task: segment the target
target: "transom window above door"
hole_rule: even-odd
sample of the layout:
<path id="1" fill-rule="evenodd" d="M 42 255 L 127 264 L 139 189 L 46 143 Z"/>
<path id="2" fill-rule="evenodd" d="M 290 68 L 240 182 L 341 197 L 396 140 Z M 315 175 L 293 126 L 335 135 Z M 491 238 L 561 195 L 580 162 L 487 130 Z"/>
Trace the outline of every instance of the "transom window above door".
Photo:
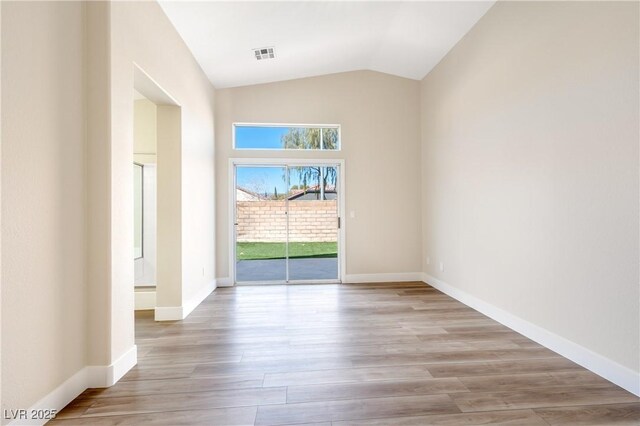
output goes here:
<path id="1" fill-rule="evenodd" d="M 263 124 L 233 123 L 233 148 L 243 150 L 285 150 L 336 151 L 340 150 L 340 125 L 312 125 L 290 124 Z"/>

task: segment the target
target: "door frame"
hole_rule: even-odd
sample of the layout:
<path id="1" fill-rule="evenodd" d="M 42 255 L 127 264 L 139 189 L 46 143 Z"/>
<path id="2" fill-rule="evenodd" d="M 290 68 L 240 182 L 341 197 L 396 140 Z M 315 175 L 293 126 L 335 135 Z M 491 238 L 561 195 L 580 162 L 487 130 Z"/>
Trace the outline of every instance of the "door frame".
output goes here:
<path id="1" fill-rule="evenodd" d="M 345 212 L 345 159 L 308 159 L 274 158 L 230 158 L 228 170 L 229 192 L 228 226 L 229 244 L 229 271 L 233 285 L 295 284 L 324 283 L 343 283 L 346 269 L 346 246 L 345 231 L 346 227 Z M 334 280 L 304 280 L 264 281 L 236 282 L 236 234 L 235 230 L 236 216 L 236 175 L 235 171 L 237 166 L 247 166 L 251 167 L 270 166 L 292 167 L 314 165 L 338 167 L 338 179 L 336 183 L 338 192 L 338 216 L 340 225 L 338 231 L 338 277 Z"/>

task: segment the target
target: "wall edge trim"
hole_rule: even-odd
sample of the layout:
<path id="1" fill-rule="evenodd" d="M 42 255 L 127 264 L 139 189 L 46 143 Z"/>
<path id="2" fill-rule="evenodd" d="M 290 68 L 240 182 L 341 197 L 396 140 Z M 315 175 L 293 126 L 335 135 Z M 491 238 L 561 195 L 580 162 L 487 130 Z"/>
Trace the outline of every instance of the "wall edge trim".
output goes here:
<path id="1" fill-rule="evenodd" d="M 181 306 L 165 307 L 155 307 L 155 321 L 178 321 L 184 319 L 217 288 L 216 279 L 212 280 Z"/>
<path id="2" fill-rule="evenodd" d="M 234 284 L 230 277 L 222 277 L 216 279 L 216 283 L 217 287 L 232 287 L 235 285 Z"/>
<path id="3" fill-rule="evenodd" d="M 110 365 L 86 366 L 82 368 L 26 410 L 28 415 L 34 410 L 57 410 L 58 412 L 88 388 L 93 388 L 110 387 L 123 377 L 131 368 L 137 364 L 137 346 L 134 345 Z M 7 424 L 9 425 L 43 425 L 51 419 L 14 419 Z"/>
<path id="4" fill-rule="evenodd" d="M 215 279 L 213 279 L 185 303 L 183 305 L 183 319 L 187 317 L 198 306 L 217 288 L 217 284 Z"/>
<path id="5" fill-rule="evenodd" d="M 152 291 L 134 291 L 134 298 L 135 302 L 134 304 L 134 308 L 136 311 L 141 310 L 151 310 L 155 309 L 156 305 L 156 290 Z"/>
<path id="6" fill-rule="evenodd" d="M 155 321 L 176 321 L 184 319 L 183 312 L 183 306 L 163 307 L 155 306 L 155 315 L 154 317 Z"/>
<path id="7" fill-rule="evenodd" d="M 423 281 L 421 272 L 411 272 L 409 273 L 385 273 L 363 274 L 346 274 L 343 283 L 381 283 L 396 282 L 419 281 Z"/>
<path id="8" fill-rule="evenodd" d="M 606 357 L 537 325 L 499 308 L 449 284 L 423 272 L 423 281 L 427 284 L 481 313 L 572 361 L 635 395 L 640 396 L 640 374 Z"/>
<path id="9" fill-rule="evenodd" d="M 133 345 L 111 364 L 106 366 L 90 366 L 86 367 L 88 376 L 87 379 L 87 388 L 96 388 L 109 387 L 115 384 L 121 378 L 132 368 L 137 364 L 137 346 Z"/>

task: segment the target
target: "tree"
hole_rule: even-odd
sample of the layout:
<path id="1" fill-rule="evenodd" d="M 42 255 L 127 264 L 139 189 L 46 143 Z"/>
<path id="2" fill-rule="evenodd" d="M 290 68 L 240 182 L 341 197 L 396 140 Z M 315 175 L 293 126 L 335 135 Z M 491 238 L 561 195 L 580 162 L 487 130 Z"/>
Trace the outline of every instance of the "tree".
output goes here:
<path id="1" fill-rule="evenodd" d="M 337 128 L 289 128 L 287 133 L 282 136 L 281 141 L 284 149 L 297 149 L 320 150 L 334 150 L 337 148 L 338 140 L 338 132 Z"/>
<path id="2" fill-rule="evenodd" d="M 281 137 L 282 144 L 285 149 L 332 150 L 337 148 L 338 140 L 338 132 L 336 128 L 289 128 L 288 132 Z M 336 169 L 333 167 L 295 167 L 293 169 L 297 172 L 299 179 L 303 180 L 304 189 L 307 190 L 307 182 L 316 182 L 318 190 L 317 199 L 326 200 L 325 190 L 330 183 L 335 186 L 337 177 Z"/>
<path id="3" fill-rule="evenodd" d="M 268 191 L 267 186 L 268 182 L 268 178 L 266 174 L 259 175 L 255 172 L 250 175 L 248 180 L 243 184 L 243 188 L 255 194 L 260 194 L 265 193 L 264 197 L 267 198 L 267 193 Z"/>

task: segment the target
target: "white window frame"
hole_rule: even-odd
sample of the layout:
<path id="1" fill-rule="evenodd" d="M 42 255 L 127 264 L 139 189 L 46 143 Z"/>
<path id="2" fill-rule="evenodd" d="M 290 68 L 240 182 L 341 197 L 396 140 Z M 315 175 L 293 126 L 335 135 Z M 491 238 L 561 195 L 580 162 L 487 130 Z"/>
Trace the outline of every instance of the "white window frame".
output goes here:
<path id="1" fill-rule="evenodd" d="M 234 122 L 232 125 L 232 149 L 239 151 L 259 151 L 272 152 L 277 151 L 294 152 L 298 151 L 307 152 L 340 152 L 342 148 L 341 125 L 337 124 L 310 124 L 288 123 L 262 123 L 240 122 Z M 236 145 L 236 127 L 279 127 L 302 128 L 337 128 L 338 132 L 338 145 L 337 149 L 325 150 L 321 145 L 321 149 L 298 149 L 276 148 L 238 148 Z"/>

